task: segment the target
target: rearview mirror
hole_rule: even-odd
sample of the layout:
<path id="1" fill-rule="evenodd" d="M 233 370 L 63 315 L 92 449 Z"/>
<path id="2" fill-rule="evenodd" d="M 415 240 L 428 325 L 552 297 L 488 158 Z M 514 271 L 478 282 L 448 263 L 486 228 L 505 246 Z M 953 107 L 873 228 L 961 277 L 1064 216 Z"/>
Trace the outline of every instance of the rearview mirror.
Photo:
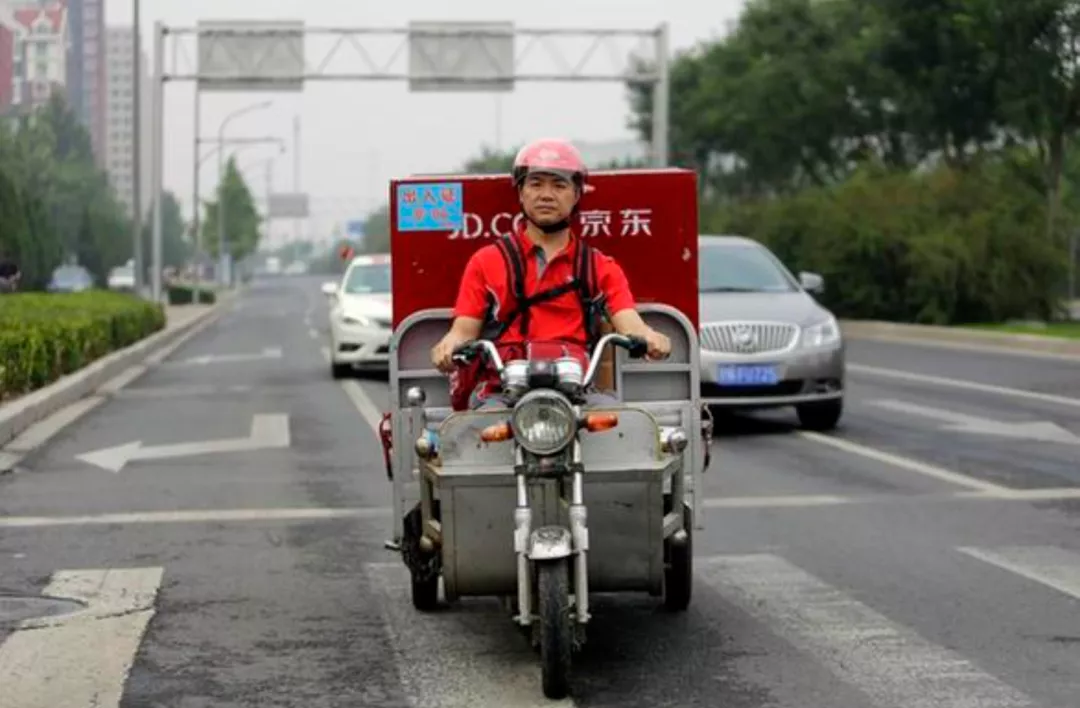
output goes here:
<path id="1" fill-rule="evenodd" d="M 799 273 L 799 280 L 802 287 L 807 291 L 815 293 L 823 293 L 825 289 L 823 277 L 816 273 L 804 271 Z"/>
<path id="2" fill-rule="evenodd" d="M 326 282 L 322 285 L 321 289 L 324 295 L 328 296 L 333 296 L 337 294 L 338 287 L 336 282 Z"/>

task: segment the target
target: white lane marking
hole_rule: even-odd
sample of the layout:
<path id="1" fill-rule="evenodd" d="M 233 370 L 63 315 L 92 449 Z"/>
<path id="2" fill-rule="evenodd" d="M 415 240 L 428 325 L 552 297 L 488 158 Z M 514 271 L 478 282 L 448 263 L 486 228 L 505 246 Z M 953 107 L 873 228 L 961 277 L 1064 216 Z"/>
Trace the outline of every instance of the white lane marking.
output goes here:
<path id="1" fill-rule="evenodd" d="M 572 699 L 553 701 L 543 697 L 538 655 L 530 649 L 528 640 L 515 627 L 510 616 L 495 599 L 467 598 L 458 603 L 451 612 L 420 613 L 411 604 L 408 572 L 400 562 L 367 564 L 364 571 L 373 586 L 399 666 L 424 668 L 401 671 L 403 686 L 411 704 L 417 708 L 568 708 L 575 705 Z"/>
<path id="2" fill-rule="evenodd" d="M 889 344 L 909 345 L 915 347 L 933 348 L 983 354 L 1062 361 L 1073 364 L 1080 363 L 1080 355 L 1075 354 L 1008 347 L 992 343 L 977 343 L 949 342 L 937 340 L 908 338 L 884 335 L 860 335 L 848 336 L 849 341 L 870 341 Z M 1049 338 L 1038 335 L 1026 335 L 1033 338 L 1027 341 L 1044 342 Z"/>
<path id="3" fill-rule="evenodd" d="M 849 363 L 845 365 L 847 371 L 907 381 L 974 391 L 1031 400 L 1072 407 L 1080 407 L 1080 398 L 1076 398 L 980 383 L 958 379 L 933 376 L 898 370 Z"/>
<path id="4" fill-rule="evenodd" d="M 86 708 L 90 706 L 105 708 L 118 706 L 128 674 L 147 626 L 154 613 L 154 604 L 163 575 L 162 567 L 126 569 L 65 570 L 57 572 L 43 595 L 81 600 L 87 607 L 75 613 L 24 621 L 0 648 L 0 678 L 5 704 L 25 708 Z"/>
<path id="5" fill-rule="evenodd" d="M 857 497 L 848 497 L 829 495 L 811 495 L 754 496 L 710 498 L 704 499 L 702 503 L 705 508 L 754 508 L 777 507 L 803 507 L 826 506 L 857 503 L 864 500 Z"/>
<path id="6" fill-rule="evenodd" d="M 997 548 L 958 547 L 957 550 L 967 555 L 1044 585 L 1076 599 L 1080 599 L 1080 555 L 1060 548 L 1048 546 L 1025 547 L 1021 546 L 1009 546 Z"/>
<path id="7" fill-rule="evenodd" d="M 179 397 L 199 397 L 216 394 L 227 393 L 243 393 L 252 391 L 254 387 L 250 385 L 232 385 L 228 386 L 212 385 L 193 385 L 146 387 L 128 388 L 112 393 L 113 398 L 166 398 L 171 399 Z M 264 392 L 275 387 L 260 387 L 260 391 Z"/>
<path id="8" fill-rule="evenodd" d="M 842 679 L 863 691 L 876 705 L 912 708 L 1015 708 L 1036 706 L 1029 698 L 983 671 L 972 662 L 894 622 L 840 590 L 771 553 L 697 559 L 696 565 L 707 583 L 795 646 L 811 655 Z"/>
<path id="9" fill-rule="evenodd" d="M 293 508 L 209 509 L 150 512 L 111 513 L 93 515 L 63 516 L 0 516 L 0 528 L 25 528 L 61 526 L 230 522 L 291 521 L 310 521 L 344 519 L 381 519 L 391 517 L 391 507 L 300 507 Z M 844 505 L 896 505 L 908 503 L 947 503 L 967 501 L 1046 501 L 1080 499 L 1080 488 L 1051 488 L 1047 489 L 1005 490 L 998 492 L 961 492 L 919 495 L 891 495 L 835 497 L 825 495 L 761 496 L 708 498 L 703 501 L 704 508 L 743 509 L 786 508 L 801 508 Z"/>
<path id="10" fill-rule="evenodd" d="M 143 460 L 157 460 L 211 454 L 259 451 L 269 449 L 285 449 L 292 445 L 288 414 L 255 414 L 253 419 L 249 435 L 243 438 L 208 440 L 152 446 L 145 446 L 138 440 L 77 455 L 76 459 L 113 472 L 121 472 L 130 461 Z"/>
<path id="11" fill-rule="evenodd" d="M 377 436 L 382 415 L 373 401 L 356 381 L 345 380 L 340 382 L 342 387 L 358 411 Z"/>
<path id="12" fill-rule="evenodd" d="M 796 431 L 797 435 L 805 439 L 827 445 L 846 452 L 878 461 L 913 472 L 974 490 L 996 494 L 1011 492 L 1009 488 L 946 469 L 869 447 L 836 437 L 809 431 Z"/>
<path id="13" fill-rule="evenodd" d="M 61 526 L 184 523 L 286 521 L 325 520 L 348 518 L 360 519 L 389 517 L 393 510 L 389 507 L 323 508 L 322 507 L 303 508 L 206 509 L 147 512 L 113 513 L 93 515 L 61 516 L 18 516 L 0 517 L 0 528 L 23 528 Z"/>
<path id="14" fill-rule="evenodd" d="M 371 398 L 355 380 L 343 380 L 339 383 L 361 416 L 378 437 L 379 429 L 383 414 L 379 411 L 377 406 Z M 330 361 L 329 347 L 323 346 L 321 350 L 322 355 L 326 361 Z"/>

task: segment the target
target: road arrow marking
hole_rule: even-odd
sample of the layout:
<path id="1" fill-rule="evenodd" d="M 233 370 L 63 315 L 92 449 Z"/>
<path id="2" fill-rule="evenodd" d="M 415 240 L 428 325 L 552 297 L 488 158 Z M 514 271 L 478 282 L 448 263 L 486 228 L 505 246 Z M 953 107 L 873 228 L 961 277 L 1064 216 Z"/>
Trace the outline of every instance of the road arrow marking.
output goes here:
<path id="1" fill-rule="evenodd" d="M 84 708 L 91 705 L 114 708 L 119 705 L 126 679 L 147 626 L 154 613 L 154 606 L 163 576 L 162 567 L 145 568 L 70 570 L 57 571 L 43 592 L 45 596 L 68 598 L 80 601 L 85 608 L 72 613 L 25 620 L 0 648 L 0 685 L 3 689 L 5 705 L 58 708 Z"/>
<path id="2" fill-rule="evenodd" d="M 895 411 L 938 420 L 946 424 L 942 427 L 947 430 L 1045 442 L 1080 445 L 1080 438 L 1072 433 L 1051 422 L 1046 421 L 1030 422 L 1008 422 L 995 420 L 894 400 L 871 401 L 871 405 Z"/>
<path id="3" fill-rule="evenodd" d="M 286 448 L 290 447 L 290 437 L 288 416 L 284 414 L 254 415 L 250 437 L 143 447 L 141 441 L 135 441 L 78 455 L 77 459 L 113 472 L 119 472 L 131 461 L 165 459 L 215 453 L 238 452 Z"/>
<path id="4" fill-rule="evenodd" d="M 267 359 L 278 359 L 282 358 L 282 350 L 279 348 L 264 348 L 261 353 L 255 354 L 235 354 L 203 355 L 189 359 L 172 362 L 168 362 L 168 366 L 204 366 L 213 363 L 228 363 L 249 361 Z"/>

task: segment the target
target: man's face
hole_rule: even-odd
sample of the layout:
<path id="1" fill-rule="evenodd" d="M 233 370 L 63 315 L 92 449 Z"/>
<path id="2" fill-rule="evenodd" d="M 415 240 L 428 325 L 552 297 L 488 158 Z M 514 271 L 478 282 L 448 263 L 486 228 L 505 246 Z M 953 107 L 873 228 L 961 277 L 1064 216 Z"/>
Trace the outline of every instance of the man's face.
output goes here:
<path id="1" fill-rule="evenodd" d="M 578 197 L 574 184 L 566 179 L 553 175 L 539 173 L 530 175 L 523 181 L 520 191 L 521 202 L 525 213 L 535 222 L 542 225 L 553 224 L 569 217 Z"/>

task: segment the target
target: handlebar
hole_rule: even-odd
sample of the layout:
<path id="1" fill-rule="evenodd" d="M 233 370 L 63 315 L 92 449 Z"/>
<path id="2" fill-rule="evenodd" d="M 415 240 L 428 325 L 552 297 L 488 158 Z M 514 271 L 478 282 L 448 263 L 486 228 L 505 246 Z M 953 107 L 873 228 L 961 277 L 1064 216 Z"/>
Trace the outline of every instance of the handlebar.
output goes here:
<path id="1" fill-rule="evenodd" d="M 597 372 L 603 352 L 608 344 L 613 344 L 627 350 L 630 357 L 638 360 L 647 354 L 648 348 L 646 340 L 642 337 L 634 335 L 629 336 L 612 333 L 603 336 L 599 341 L 594 349 L 582 383 L 583 388 L 587 388 L 591 383 Z M 497 373 L 501 376 L 504 370 L 505 366 L 494 343 L 488 340 L 481 339 L 472 341 L 457 347 L 452 354 L 452 360 L 457 363 L 468 364 L 482 352 L 486 352 Z"/>

